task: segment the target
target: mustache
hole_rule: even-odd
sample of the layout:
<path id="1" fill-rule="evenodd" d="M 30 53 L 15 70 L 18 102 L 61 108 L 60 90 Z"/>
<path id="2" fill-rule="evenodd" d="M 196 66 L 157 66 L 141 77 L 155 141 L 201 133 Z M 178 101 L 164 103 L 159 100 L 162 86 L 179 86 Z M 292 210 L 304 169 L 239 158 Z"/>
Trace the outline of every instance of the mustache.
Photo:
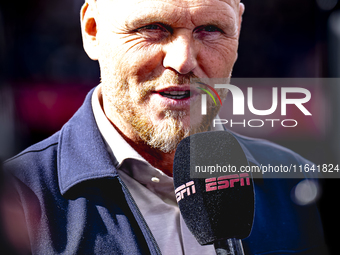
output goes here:
<path id="1" fill-rule="evenodd" d="M 158 90 L 156 89 L 162 87 L 166 84 L 188 85 L 188 84 L 192 85 L 193 84 L 193 80 L 199 80 L 199 79 L 196 75 L 191 72 L 187 74 L 181 74 L 173 72 L 167 72 L 157 76 L 153 76 L 151 77 L 146 81 L 141 83 L 140 86 L 129 87 L 130 90 L 137 90 L 142 100 L 145 100 L 148 95 L 149 94 L 153 91 L 154 91 Z"/>
<path id="2" fill-rule="evenodd" d="M 195 81 L 199 81 L 199 77 L 197 76 L 192 72 L 191 72 L 187 74 L 171 73 L 162 74 L 158 76 L 154 76 L 149 79 L 148 82 L 152 83 L 163 84 L 179 84 L 177 85 L 191 84 Z"/>

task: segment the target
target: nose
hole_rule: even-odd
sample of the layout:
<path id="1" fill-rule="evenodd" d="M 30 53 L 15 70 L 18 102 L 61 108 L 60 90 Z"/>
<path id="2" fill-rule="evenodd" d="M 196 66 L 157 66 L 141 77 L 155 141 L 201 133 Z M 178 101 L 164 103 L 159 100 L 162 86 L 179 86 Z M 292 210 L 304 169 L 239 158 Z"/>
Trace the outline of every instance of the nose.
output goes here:
<path id="1" fill-rule="evenodd" d="M 195 51 L 194 42 L 190 35 L 178 35 L 164 47 L 165 55 L 163 62 L 163 66 L 166 68 L 170 68 L 176 71 L 181 74 L 186 74 L 192 71 L 196 68 L 197 64 L 197 55 Z"/>

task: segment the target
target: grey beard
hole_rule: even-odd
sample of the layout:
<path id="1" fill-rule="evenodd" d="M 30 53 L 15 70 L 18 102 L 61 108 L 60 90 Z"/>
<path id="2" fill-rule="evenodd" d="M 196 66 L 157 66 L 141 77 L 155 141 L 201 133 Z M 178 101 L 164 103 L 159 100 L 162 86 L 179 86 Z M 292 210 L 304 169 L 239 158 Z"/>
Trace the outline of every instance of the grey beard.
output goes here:
<path id="1" fill-rule="evenodd" d="M 219 107 L 215 107 L 213 102 L 208 102 L 208 112 L 207 117 L 202 118 L 202 122 L 196 126 L 188 125 L 188 127 L 184 127 L 183 122 L 183 118 L 190 114 L 190 112 L 166 110 L 163 111 L 163 122 L 155 126 L 142 109 L 146 99 L 145 99 L 147 91 L 154 85 L 152 82 L 148 84 L 129 86 L 129 83 L 134 85 L 134 82 L 120 79 L 118 75 L 106 81 L 103 80 L 103 84 L 102 88 L 103 96 L 108 100 L 110 107 L 115 113 L 119 115 L 120 119 L 132 127 L 132 131 L 136 140 L 135 142 L 142 142 L 148 145 L 152 148 L 157 149 L 165 153 L 169 153 L 175 151 L 180 141 L 192 134 L 207 131 L 211 124 L 212 118 L 214 118 L 218 112 Z"/>
<path id="2" fill-rule="evenodd" d="M 146 120 L 140 118 L 132 117 L 131 120 L 131 124 L 134 130 L 140 139 L 151 147 L 159 150 L 165 153 L 169 153 L 174 151 L 181 140 L 186 137 L 190 135 L 190 128 L 184 128 L 181 119 L 186 115 L 185 112 L 180 112 L 166 111 L 164 119 L 162 124 L 154 126 Z"/>

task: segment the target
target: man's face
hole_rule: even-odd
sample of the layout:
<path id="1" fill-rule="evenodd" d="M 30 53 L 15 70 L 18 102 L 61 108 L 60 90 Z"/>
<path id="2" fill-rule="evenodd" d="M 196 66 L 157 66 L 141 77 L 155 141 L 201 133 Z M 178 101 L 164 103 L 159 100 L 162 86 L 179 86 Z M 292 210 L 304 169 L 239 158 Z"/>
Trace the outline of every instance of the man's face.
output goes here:
<path id="1" fill-rule="evenodd" d="M 225 78 L 231 76 L 232 69 L 237 57 L 240 16 L 239 3 L 235 0 L 126 0 L 122 1 L 110 0 L 97 0 L 96 37 L 98 44 L 98 58 L 101 70 L 101 74 L 104 109 L 107 116 L 122 132 L 136 142 L 143 142 L 164 152 L 172 152 L 181 140 L 191 132 L 204 131 L 218 112 L 219 107 L 211 108 L 207 115 L 201 115 L 201 90 L 197 89 L 199 85 L 193 83 L 193 79 L 202 78 Z"/>

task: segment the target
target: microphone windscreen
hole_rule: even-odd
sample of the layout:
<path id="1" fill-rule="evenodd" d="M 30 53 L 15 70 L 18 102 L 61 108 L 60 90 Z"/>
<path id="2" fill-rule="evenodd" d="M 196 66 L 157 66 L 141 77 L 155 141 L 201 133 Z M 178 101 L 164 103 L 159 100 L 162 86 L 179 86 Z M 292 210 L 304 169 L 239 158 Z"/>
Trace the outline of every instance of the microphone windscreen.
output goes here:
<path id="1" fill-rule="evenodd" d="M 253 181 L 250 173 L 239 172 L 241 166 L 248 166 L 248 161 L 240 145 L 234 136 L 226 131 L 215 131 L 195 134 L 183 139 L 178 146 L 176 151 L 174 160 L 173 173 L 176 198 L 183 218 L 188 228 L 196 238 L 201 245 L 211 244 L 217 241 L 232 238 L 243 239 L 249 236 L 253 224 L 255 203 Z M 210 166 L 215 168 L 209 168 L 215 170 L 214 174 L 206 173 L 206 178 L 191 178 L 190 174 L 194 175 L 198 169 L 206 169 Z M 238 170 L 234 172 L 223 172 L 222 169 L 227 170 L 229 165 L 229 169 Z M 217 170 L 222 171 L 217 174 Z"/>

